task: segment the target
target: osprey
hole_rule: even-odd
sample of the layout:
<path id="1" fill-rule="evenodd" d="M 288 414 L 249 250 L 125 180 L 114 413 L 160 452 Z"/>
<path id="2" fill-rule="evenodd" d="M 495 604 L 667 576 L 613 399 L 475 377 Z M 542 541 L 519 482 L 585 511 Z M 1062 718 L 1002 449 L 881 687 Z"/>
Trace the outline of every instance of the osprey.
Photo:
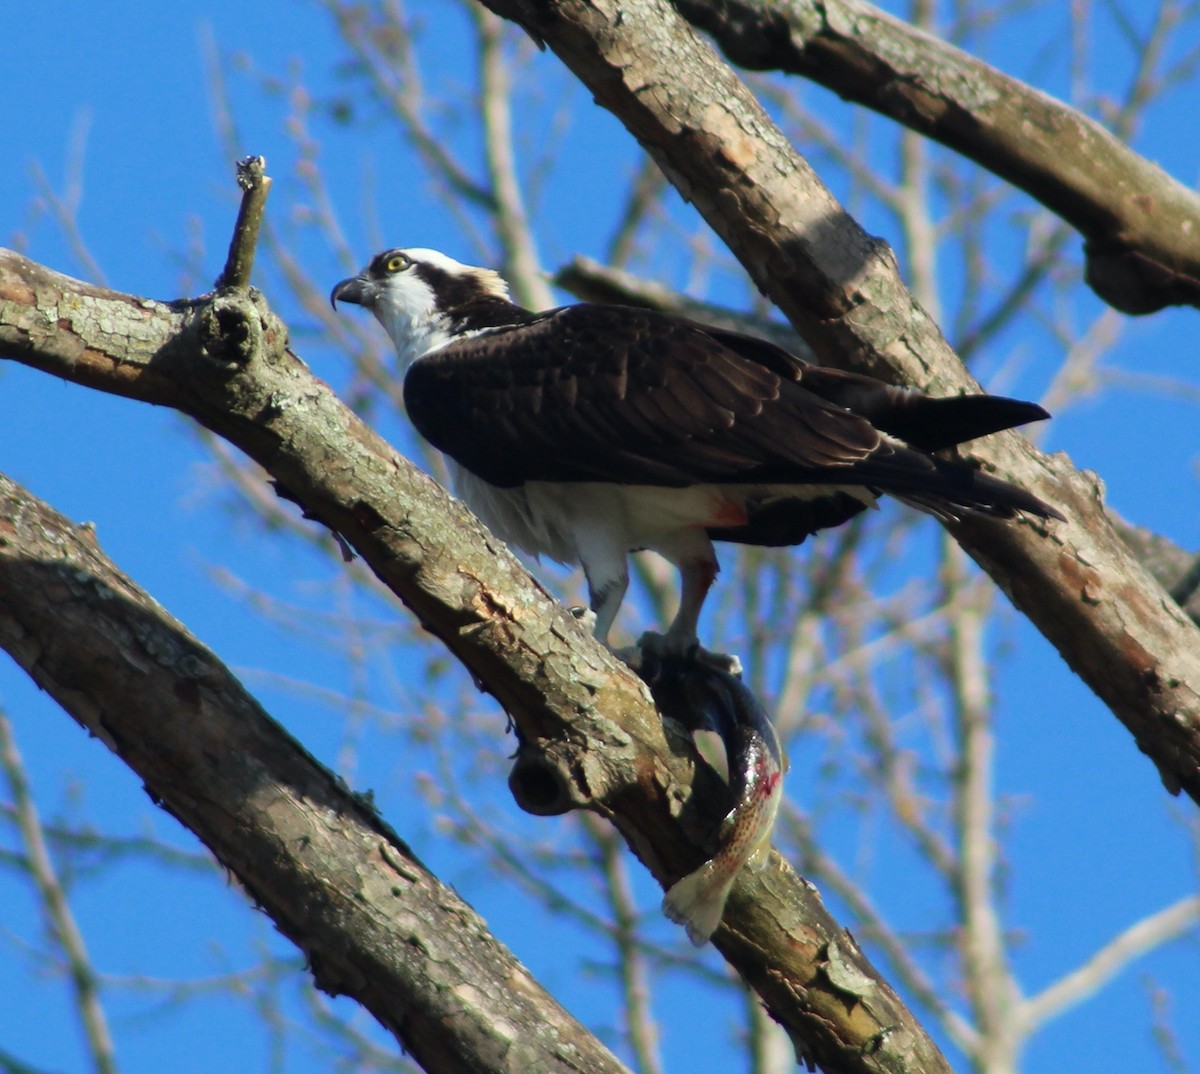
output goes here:
<path id="1" fill-rule="evenodd" d="M 841 524 L 887 494 L 946 520 L 976 513 L 1009 520 L 1021 512 L 1042 518 L 1063 517 L 1031 494 L 938 452 L 983 435 L 1049 417 L 1037 404 L 984 395 L 936 399 L 863 376 L 813 365 L 761 339 L 645 309 L 585 303 L 534 313 L 510 301 L 506 284 L 495 271 L 465 265 L 432 249 L 390 249 L 375 256 L 361 273 L 334 286 L 330 299 L 361 305 L 373 313 L 396 345 L 409 419 L 430 443 L 448 456 L 457 493 L 500 537 L 531 554 L 583 565 L 598 639 L 605 644 L 628 585 L 627 553 L 651 548 L 679 568 L 681 603 L 665 639 L 674 652 L 694 646 L 702 604 L 719 568 L 712 541 L 774 546 L 798 544 L 816 530 Z"/>

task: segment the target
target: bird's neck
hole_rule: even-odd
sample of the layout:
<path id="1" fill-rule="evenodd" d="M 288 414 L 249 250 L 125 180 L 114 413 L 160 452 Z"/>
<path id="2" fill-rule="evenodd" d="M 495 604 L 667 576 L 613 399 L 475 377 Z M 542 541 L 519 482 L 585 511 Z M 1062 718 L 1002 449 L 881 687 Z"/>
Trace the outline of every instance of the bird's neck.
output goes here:
<path id="1" fill-rule="evenodd" d="M 456 335 L 488 329 L 524 325 L 535 319 L 538 315 L 502 297 L 493 295 L 481 295 L 450 309 L 446 315 L 451 326 L 451 332 Z"/>
<path id="2" fill-rule="evenodd" d="M 449 342 L 493 329 L 529 324 L 538 315 L 503 298 L 492 296 L 481 296 L 468 302 L 425 316 L 380 313 L 380 320 L 395 345 L 402 375 L 418 359 L 439 349 Z"/>
<path id="3" fill-rule="evenodd" d="M 414 362 L 424 355 L 441 347 L 453 337 L 451 321 L 445 314 L 438 313 L 431 316 L 416 316 L 401 314 L 389 314 L 384 311 L 377 311 L 382 325 L 395 345 L 400 374 L 403 375 Z"/>

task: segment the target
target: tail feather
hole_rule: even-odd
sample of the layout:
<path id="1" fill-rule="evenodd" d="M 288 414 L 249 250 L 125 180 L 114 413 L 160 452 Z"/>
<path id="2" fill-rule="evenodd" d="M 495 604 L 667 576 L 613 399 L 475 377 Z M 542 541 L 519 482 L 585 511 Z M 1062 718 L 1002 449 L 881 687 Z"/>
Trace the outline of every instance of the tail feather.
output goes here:
<path id="1" fill-rule="evenodd" d="M 867 376 L 821 367 L 808 367 L 800 374 L 804 387 L 826 400 L 866 418 L 875 427 L 924 451 L 938 451 L 986 435 L 1048 418 L 1049 413 L 1037 404 L 1000 396 L 985 395 L 930 397 L 916 390 L 890 385 Z"/>
<path id="2" fill-rule="evenodd" d="M 899 447 L 887 461 L 859 479 L 871 495 L 887 494 L 915 508 L 945 521 L 956 521 L 973 514 L 1011 520 L 1020 513 L 1044 519 L 1066 520 L 1060 512 L 1025 489 L 985 473 L 967 461 L 924 456 L 916 464 L 912 449 Z M 711 527 L 707 532 L 713 540 L 768 547 L 797 546 L 813 533 L 842 524 L 869 506 L 871 496 L 853 495 L 847 490 L 831 485 L 826 492 L 814 493 L 812 486 L 796 486 L 794 491 L 781 484 L 766 498 L 746 502 L 746 523 L 736 527 Z M 906 454 L 911 461 L 907 466 L 904 461 Z"/>
<path id="3" fill-rule="evenodd" d="M 1039 404 L 998 396 L 985 395 L 933 398 L 915 395 L 913 402 L 872 424 L 916 447 L 928 451 L 942 450 L 987 435 L 1051 417 Z"/>
<path id="4" fill-rule="evenodd" d="M 1002 519 L 1011 519 L 1020 512 L 1046 519 L 1066 520 L 1061 513 L 1023 488 L 987 474 L 963 461 L 935 459 L 937 478 L 930 480 L 926 486 L 912 489 L 896 488 L 886 490 L 896 498 L 936 517 L 947 520 L 957 520 L 965 515 L 980 514 Z"/>

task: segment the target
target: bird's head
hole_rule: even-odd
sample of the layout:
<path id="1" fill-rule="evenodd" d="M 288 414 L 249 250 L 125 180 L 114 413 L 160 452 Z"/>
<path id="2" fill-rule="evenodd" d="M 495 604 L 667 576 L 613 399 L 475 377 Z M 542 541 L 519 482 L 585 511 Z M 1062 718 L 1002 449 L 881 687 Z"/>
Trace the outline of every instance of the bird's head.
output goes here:
<path id="1" fill-rule="evenodd" d="M 339 300 L 370 309 L 394 342 L 402 367 L 471 328 L 470 314 L 482 302 L 508 302 L 508 289 L 503 279 L 495 271 L 465 265 L 439 252 L 424 248 L 392 249 L 377 254 L 359 274 L 336 283 L 330 295 L 334 308 Z"/>

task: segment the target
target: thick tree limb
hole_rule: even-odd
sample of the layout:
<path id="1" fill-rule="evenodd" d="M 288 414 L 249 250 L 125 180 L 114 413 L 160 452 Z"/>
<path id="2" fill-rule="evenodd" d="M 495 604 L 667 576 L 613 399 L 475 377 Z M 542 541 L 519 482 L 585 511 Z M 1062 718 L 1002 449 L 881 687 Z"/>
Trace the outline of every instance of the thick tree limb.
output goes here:
<path id="1" fill-rule="evenodd" d="M 487 0 L 493 9 L 515 20 L 554 51 L 635 136 L 742 262 L 760 288 L 781 308 L 824 362 L 947 395 L 979 388 L 905 286 L 888 245 L 865 234 L 829 193 L 742 83 L 664 0 Z M 953 527 L 955 535 L 1119 718 L 1153 759 L 1167 787 L 1200 800 L 1200 631 L 1131 555 L 1106 518 L 1098 479 L 1075 470 L 1064 455 L 1046 457 L 1013 432 L 974 443 L 971 451 L 980 461 L 1059 507 L 1071 522 L 1050 527 L 976 520 Z"/>
<path id="2" fill-rule="evenodd" d="M 677 0 L 680 13 L 714 38 L 731 61 L 753 70 L 775 69 L 804 76 L 938 141 L 1031 195 L 1079 231 L 1085 239 L 1086 279 L 1098 296 L 1123 313 L 1146 314 L 1170 305 L 1200 305 L 1200 197 L 1131 149 L 1098 123 L 1083 114 L 861 0 Z"/>
<path id="3" fill-rule="evenodd" d="M 564 1074 L 621 1073 L 628 1070 L 544 991 L 457 895 L 431 875 L 390 828 L 271 719 L 219 661 L 103 555 L 89 528 L 76 526 L 0 475 L 0 645 L 88 731 L 102 740 L 138 774 L 152 798 L 197 834 L 306 956 L 317 986 L 332 995 L 349 994 L 365 1006 L 427 1070 L 474 1074 L 537 1070 Z"/>
<path id="4" fill-rule="evenodd" d="M 523 805 L 542 814 L 583 807 L 611 819 L 638 856 L 665 887 L 696 867 L 705 856 L 697 849 L 713 831 L 726 806 L 723 783 L 697 758 L 688 738 L 660 719 L 641 682 L 594 641 L 460 505 L 365 427 L 286 347 L 286 330 L 255 293 L 166 305 L 80 284 L 9 252 L 0 252 L 0 354 L 90 387 L 178 408 L 242 449 L 270 472 L 280 491 L 341 536 L 502 704 L 517 725 L 522 747 L 512 781 Z M 943 1072 L 949 1069 L 939 1051 L 844 931 L 829 917 L 815 891 L 774 854 L 767 870 L 739 878 L 714 942 L 789 1032 L 799 1052 L 831 1072 Z M 88 714 L 88 693 L 65 691 L 62 699 Z M 30 668 L 42 668 L 41 642 L 30 639 Z M 182 679 L 184 701 L 200 688 Z M 254 756 L 250 743 L 232 754 Z"/>

